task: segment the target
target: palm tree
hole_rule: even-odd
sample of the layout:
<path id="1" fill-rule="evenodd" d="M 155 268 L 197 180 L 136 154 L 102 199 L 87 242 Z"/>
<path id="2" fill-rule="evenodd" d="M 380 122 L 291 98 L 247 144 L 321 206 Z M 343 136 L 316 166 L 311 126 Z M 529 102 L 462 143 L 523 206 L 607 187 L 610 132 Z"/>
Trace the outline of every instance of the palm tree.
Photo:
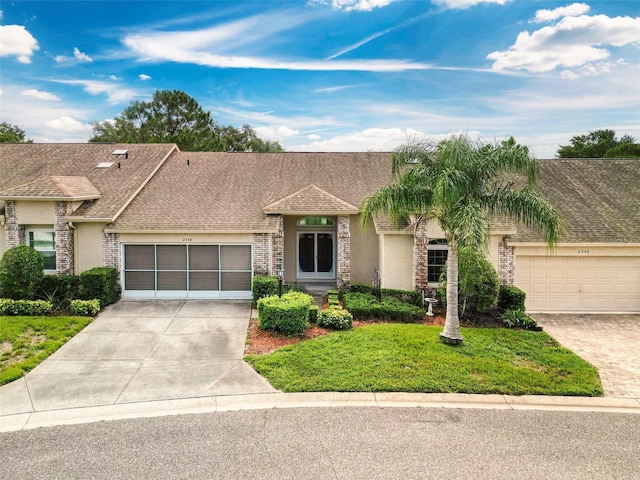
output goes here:
<path id="1" fill-rule="evenodd" d="M 527 226 L 542 235 L 550 248 L 557 242 L 560 226 L 560 217 L 555 208 L 533 190 L 541 167 L 526 146 L 518 145 L 513 138 L 492 144 L 471 140 L 467 135 L 455 135 L 437 144 L 428 140 L 412 141 L 398 148 L 391 157 L 394 182 L 365 199 L 362 211 L 362 222 L 366 225 L 377 212 L 387 214 L 396 219 L 416 214 L 422 219 L 436 219 L 445 233 L 449 248 L 447 263 L 446 322 L 440 337 L 444 343 L 457 344 L 462 343 L 458 311 L 458 249 L 464 246 L 487 251 L 489 242 L 490 222 L 492 218 L 505 218 Z M 526 179 L 518 189 L 515 173 Z"/>

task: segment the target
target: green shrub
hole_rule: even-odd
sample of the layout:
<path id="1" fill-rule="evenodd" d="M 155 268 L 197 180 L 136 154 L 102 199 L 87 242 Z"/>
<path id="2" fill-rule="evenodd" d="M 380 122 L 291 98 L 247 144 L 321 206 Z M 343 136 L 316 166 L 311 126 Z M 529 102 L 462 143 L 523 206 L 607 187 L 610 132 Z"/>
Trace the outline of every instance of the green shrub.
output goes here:
<path id="1" fill-rule="evenodd" d="M 91 300 L 71 300 L 69 308 L 75 315 L 82 316 L 89 316 L 93 317 L 99 312 L 100 308 L 100 303 L 98 299 L 93 299 Z"/>
<path id="2" fill-rule="evenodd" d="M 118 283 L 117 285 L 118 274 L 116 268 L 104 267 L 96 267 L 81 273 L 80 276 L 80 297 L 85 300 L 98 299 L 103 307 L 114 303 L 119 299 Z"/>
<path id="3" fill-rule="evenodd" d="M 405 303 L 408 303 L 420 307 L 422 304 L 422 296 L 421 292 L 417 290 L 411 291 L 405 290 L 384 288 L 380 289 L 366 284 L 355 284 L 350 287 L 350 291 L 354 293 L 361 293 L 373 295 L 374 297 L 378 298 L 378 289 L 382 297 L 392 297 Z"/>
<path id="4" fill-rule="evenodd" d="M 342 308 L 331 308 L 319 312 L 317 322 L 320 327 L 336 330 L 346 330 L 352 328 L 353 316 L 346 310 Z"/>
<path id="5" fill-rule="evenodd" d="M 72 275 L 45 275 L 40 286 L 39 297 L 53 303 L 54 308 L 63 308 L 68 306 L 70 301 L 73 300 L 79 296 L 80 282 L 80 277 Z"/>
<path id="6" fill-rule="evenodd" d="M 259 328 L 267 330 L 272 330 L 283 333 L 287 335 L 296 335 L 301 333 L 307 328 L 310 313 L 310 309 L 313 299 L 310 295 L 300 292 L 288 292 L 280 297 L 276 296 L 265 297 L 258 300 L 257 304 L 259 320 Z"/>
<path id="7" fill-rule="evenodd" d="M 312 323 L 317 323 L 317 321 L 319 309 L 317 305 L 311 305 L 309 309 L 309 322 Z"/>
<path id="8" fill-rule="evenodd" d="M 17 316 L 40 316 L 48 314 L 53 308 L 53 304 L 50 302 L 42 300 L 17 300 L 0 298 L 0 315 Z"/>
<path id="9" fill-rule="evenodd" d="M 24 299 L 29 300 L 35 299 L 37 293 L 44 276 L 44 261 L 42 256 L 35 250 L 25 245 L 19 245 L 6 251 L 0 261 L 0 298 L 8 298 L 16 300 Z"/>
<path id="10" fill-rule="evenodd" d="M 344 296 L 344 306 L 353 316 L 353 318 L 358 320 L 377 319 L 410 323 L 422 321 L 425 315 L 425 310 L 420 307 L 407 303 L 403 302 L 392 296 L 384 296 L 381 303 L 372 294 L 356 293 L 346 293 Z"/>
<path id="11" fill-rule="evenodd" d="M 499 300 L 498 305 L 500 309 L 504 311 L 509 310 L 525 310 L 525 306 L 526 294 L 520 289 L 514 286 L 502 285 L 501 284 L 499 292 Z"/>
<path id="12" fill-rule="evenodd" d="M 255 308 L 259 299 L 261 298 L 279 294 L 278 293 L 278 280 L 276 276 L 254 275 L 252 283 L 252 307 Z"/>
<path id="13" fill-rule="evenodd" d="M 458 258 L 459 273 L 458 278 L 458 288 L 459 292 L 458 299 L 461 315 L 468 310 L 473 313 L 485 312 L 497 305 L 500 285 L 497 273 L 482 251 L 466 247 L 459 249 Z M 442 272 L 440 291 L 441 296 L 446 299 L 446 270 Z"/>
<path id="14" fill-rule="evenodd" d="M 518 309 L 509 309 L 502 314 L 501 319 L 504 325 L 509 328 L 514 328 L 535 329 L 537 326 L 537 322 L 531 317 L 524 312 L 524 310 Z"/>

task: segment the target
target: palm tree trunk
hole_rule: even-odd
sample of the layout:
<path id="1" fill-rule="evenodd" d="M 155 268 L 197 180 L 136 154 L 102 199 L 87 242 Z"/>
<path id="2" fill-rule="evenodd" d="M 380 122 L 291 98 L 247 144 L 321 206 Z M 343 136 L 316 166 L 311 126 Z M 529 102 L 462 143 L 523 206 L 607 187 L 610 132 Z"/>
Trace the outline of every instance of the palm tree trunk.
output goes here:
<path id="1" fill-rule="evenodd" d="M 464 341 L 460 331 L 460 327 L 458 309 L 458 259 L 457 244 L 454 239 L 450 243 L 447 261 L 447 271 L 446 300 L 447 305 L 445 326 L 443 331 L 440 335 L 440 339 L 444 343 L 457 345 Z"/>

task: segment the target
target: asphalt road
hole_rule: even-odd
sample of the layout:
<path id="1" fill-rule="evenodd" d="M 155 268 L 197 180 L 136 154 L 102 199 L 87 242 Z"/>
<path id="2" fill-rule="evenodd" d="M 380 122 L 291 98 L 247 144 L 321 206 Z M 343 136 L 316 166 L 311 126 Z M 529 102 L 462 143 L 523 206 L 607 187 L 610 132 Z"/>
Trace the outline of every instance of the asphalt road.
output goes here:
<path id="1" fill-rule="evenodd" d="M 0 479 L 395 479 L 617 479 L 640 479 L 640 414 L 497 410 L 393 408 L 314 408 L 257 410 L 139 419 L 37 429 L 0 434 Z"/>

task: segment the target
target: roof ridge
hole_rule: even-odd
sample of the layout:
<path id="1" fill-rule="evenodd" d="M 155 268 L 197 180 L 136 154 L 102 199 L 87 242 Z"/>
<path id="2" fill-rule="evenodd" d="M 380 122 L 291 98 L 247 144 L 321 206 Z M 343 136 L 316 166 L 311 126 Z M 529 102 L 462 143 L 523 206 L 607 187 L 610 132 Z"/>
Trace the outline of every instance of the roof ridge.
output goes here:
<path id="1" fill-rule="evenodd" d="M 285 204 L 289 200 L 302 195 L 305 191 L 314 190 L 322 195 L 327 197 L 331 200 L 340 204 L 345 208 L 351 210 L 359 210 L 357 207 L 312 183 L 284 197 L 269 204 L 262 209 L 265 211 L 275 209 L 277 206 Z"/>

